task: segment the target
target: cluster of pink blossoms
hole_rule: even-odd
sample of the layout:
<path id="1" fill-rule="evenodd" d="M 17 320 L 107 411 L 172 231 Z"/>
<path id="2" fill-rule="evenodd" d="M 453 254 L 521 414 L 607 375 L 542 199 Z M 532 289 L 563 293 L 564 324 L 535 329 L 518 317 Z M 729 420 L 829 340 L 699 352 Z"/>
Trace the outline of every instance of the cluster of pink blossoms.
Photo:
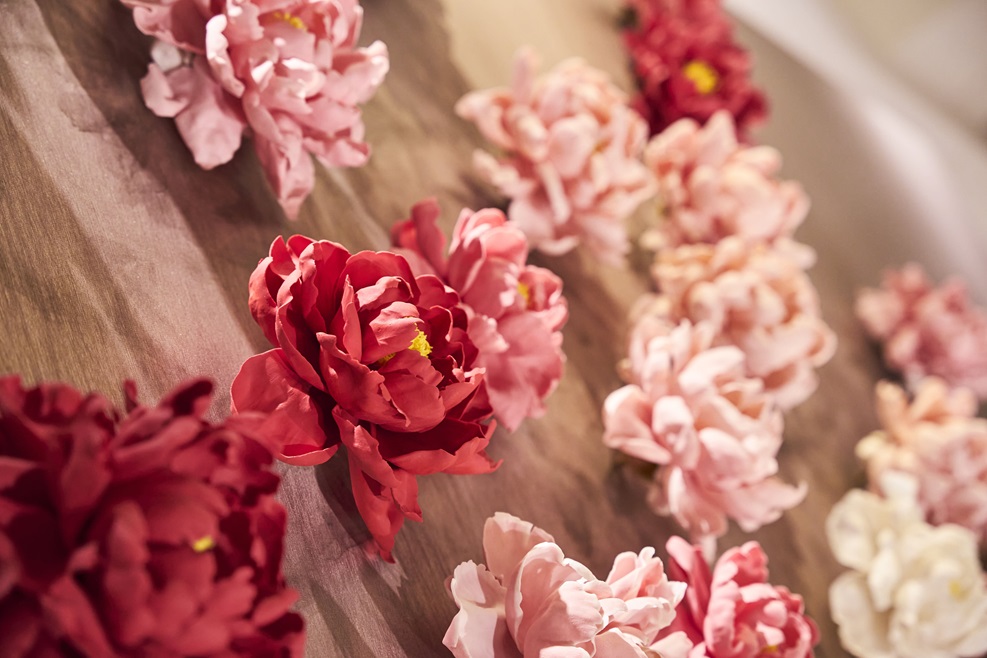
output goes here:
<path id="1" fill-rule="evenodd" d="M 459 610 L 449 627 L 443 642 L 457 658 L 484 656 L 492 658 L 528 658 L 555 656 L 562 658 L 648 657 L 681 658 L 728 658 L 776 653 L 787 658 L 810 658 L 820 635 L 813 621 L 805 616 L 801 597 L 767 582 L 766 556 L 755 542 L 727 551 L 711 571 L 698 549 L 674 537 L 666 545 L 671 558 L 668 570 L 652 548 L 618 554 L 606 579 L 598 579 L 586 566 L 566 556 L 550 534 L 515 517 L 500 512 L 486 521 L 482 538 L 486 565 L 467 561 L 458 566 L 448 584 Z"/>
<path id="2" fill-rule="evenodd" d="M 791 237 L 808 212 L 808 200 L 798 183 L 777 180 L 780 158 L 772 148 L 744 146 L 738 141 L 731 116 L 721 110 L 703 126 L 684 118 L 653 138 L 644 158 L 657 180 L 660 193 L 660 224 L 643 236 L 644 244 L 658 249 L 652 272 L 659 293 L 642 299 L 635 308 L 628 363 L 622 370 L 628 385 L 610 395 L 604 407 L 606 445 L 658 466 L 649 501 L 658 513 L 672 515 L 699 542 L 712 549 L 712 541 L 725 532 L 730 518 L 746 531 L 756 530 L 802 500 L 806 490 L 779 481 L 776 455 L 782 443 L 782 412 L 802 403 L 817 387 L 816 369 L 828 361 L 835 350 L 836 336 L 822 320 L 817 293 L 805 272 L 815 261 L 814 252 Z"/>
<path id="3" fill-rule="evenodd" d="M 158 116 L 174 118 L 178 129 L 198 165 L 208 170 L 231 160 L 245 134 L 251 136 L 257 155 L 286 214 L 293 219 L 314 185 L 313 155 L 327 167 L 362 166 L 370 156 L 359 106 L 373 96 L 390 67 L 386 46 L 378 41 L 363 49 L 357 46 L 364 12 L 356 0 L 121 0 L 134 10 L 134 20 L 141 31 L 158 39 L 142 89 L 147 106 Z"/>

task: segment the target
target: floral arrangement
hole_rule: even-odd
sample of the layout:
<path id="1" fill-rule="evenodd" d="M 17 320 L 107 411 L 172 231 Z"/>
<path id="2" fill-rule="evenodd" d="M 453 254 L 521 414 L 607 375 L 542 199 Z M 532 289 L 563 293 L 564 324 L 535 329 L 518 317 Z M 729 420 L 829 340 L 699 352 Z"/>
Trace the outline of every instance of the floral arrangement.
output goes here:
<path id="1" fill-rule="evenodd" d="M 125 386 L 126 410 L 117 410 L 100 394 L 85 395 L 65 384 L 47 383 L 26 389 L 16 376 L 0 377 L 0 610 L 3 655 L 174 656 L 302 656 L 304 638 L 302 617 L 290 610 L 297 593 L 286 587 L 280 569 L 286 522 L 286 511 L 274 498 L 280 479 L 271 469 L 272 457 L 259 416 L 243 414 L 214 425 L 203 419 L 213 385 L 203 379 L 182 384 L 152 408 L 138 405 L 132 384 Z"/>
<path id="2" fill-rule="evenodd" d="M 708 658 L 774 653 L 791 658 L 808 658 L 819 638 L 815 623 L 804 615 L 801 598 L 767 582 L 766 557 L 754 541 L 724 554 L 712 572 L 701 557 L 701 550 L 673 537 L 667 547 L 672 559 L 667 570 L 653 548 L 618 554 L 606 579 L 598 579 L 587 567 L 566 556 L 550 534 L 509 514 L 499 513 L 487 520 L 483 532 L 484 565 L 468 561 L 458 566 L 448 584 L 459 611 L 448 628 L 443 644 L 457 657 L 525 658 L 539 656 L 627 657 Z"/>
<path id="3" fill-rule="evenodd" d="M 133 10 L 137 28 L 158 40 L 152 49 L 153 60 L 141 85 L 147 107 L 158 116 L 172 118 L 198 165 L 208 170 L 231 160 L 246 133 L 251 136 L 256 153 L 287 217 L 294 218 L 314 185 L 313 155 L 326 167 L 361 167 L 369 157 L 359 105 L 371 99 L 389 69 L 387 46 L 378 41 L 365 48 L 357 48 L 363 12 L 356 0 L 220 0 L 208 3 L 197 0 L 120 0 Z"/>
<path id="4" fill-rule="evenodd" d="M 536 78 L 537 58 L 531 49 L 522 49 L 516 56 L 511 87 L 470 92 L 456 104 L 456 113 L 475 124 L 483 136 L 505 155 L 500 158 L 479 150 L 473 155 L 477 171 L 511 200 L 507 215 L 526 235 L 533 248 L 551 254 L 563 254 L 583 242 L 598 259 L 617 265 L 629 248 L 624 220 L 643 202 L 654 194 L 654 182 L 639 158 L 647 137 L 647 126 L 627 104 L 626 95 L 611 83 L 607 75 L 577 59 L 567 60 L 545 75 Z"/>
<path id="5" fill-rule="evenodd" d="M 767 117 L 767 103 L 762 92 L 753 85 L 750 78 L 752 65 L 750 55 L 734 41 L 732 23 L 722 10 L 719 0 L 630 0 L 623 35 L 639 90 L 633 106 L 647 119 L 652 135 L 660 133 L 680 119 L 689 118 L 705 124 L 717 111 L 727 111 L 733 118 L 742 136 Z"/>

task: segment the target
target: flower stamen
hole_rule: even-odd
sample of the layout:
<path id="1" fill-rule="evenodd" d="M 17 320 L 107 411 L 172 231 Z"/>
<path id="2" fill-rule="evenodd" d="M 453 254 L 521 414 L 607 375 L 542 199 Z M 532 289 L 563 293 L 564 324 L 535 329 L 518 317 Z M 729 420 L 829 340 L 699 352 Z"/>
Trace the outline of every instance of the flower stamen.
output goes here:
<path id="1" fill-rule="evenodd" d="M 299 17 L 295 16 L 288 12 L 284 11 L 273 11 L 273 17 L 277 20 L 284 22 L 301 31 L 307 31 L 305 24 Z"/>
<path id="2" fill-rule="evenodd" d="M 423 357 L 428 357 L 432 351 L 432 347 L 428 341 L 424 332 L 419 328 L 417 334 L 412 341 L 408 349 L 416 351 Z"/>
<path id="3" fill-rule="evenodd" d="M 682 71 L 683 75 L 693 83 L 697 92 L 702 95 L 708 95 L 715 91 L 719 83 L 719 77 L 717 71 L 706 62 L 699 60 L 693 60 L 688 62 L 683 66 Z"/>
<path id="4" fill-rule="evenodd" d="M 215 539 L 209 534 L 191 542 L 191 547 L 195 553 L 203 553 L 212 550 L 216 545 Z"/>
<path id="5" fill-rule="evenodd" d="M 530 286 L 523 282 L 518 281 L 517 285 L 517 289 L 519 294 L 523 299 L 526 306 L 530 304 L 530 300 L 531 296 Z"/>

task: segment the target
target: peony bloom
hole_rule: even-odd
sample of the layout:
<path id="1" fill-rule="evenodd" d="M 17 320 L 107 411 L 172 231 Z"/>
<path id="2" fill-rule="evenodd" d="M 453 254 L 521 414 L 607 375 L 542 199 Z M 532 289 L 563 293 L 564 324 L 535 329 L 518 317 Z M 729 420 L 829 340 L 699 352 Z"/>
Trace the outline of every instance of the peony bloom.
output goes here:
<path id="1" fill-rule="evenodd" d="M 980 656 L 987 652 L 987 587 L 978 557 L 976 540 L 972 532 L 955 525 L 931 526 L 923 522 L 914 497 L 918 487 L 910 477 L 892 473 L 880 483 L 888 499 L 860 490 L 852 490 L 834 507 L 827 521 L 827 536 L 837 561 L 852 570 L 839 576 L 830 586 L 830 607 L 843 647 L 859 658 L 943 658 Z"/>
<path id="2" fill-rule="evenodd" d="M 770 243 L 781 237 L 790 238 L 805 218 L 809 208 L 809 199 L 798 182 L 777 180 L 782 158 L 777 150 L 766 146 L 748 147 L 739 145 L 731 115 L 721 109 L 703 126 L 691 119 L 681 119 L 653 138 L 646 148 L 645 161 L 658 182 L 661 211 L 660 226 L 645 238 L 655 250 L 684 244 L 715 243 L 729 236 L 739 236 L 749 243 Z"/>
<path id="3" fill-rule="evenodd" d="M 174 117 L 180 134 L 199 165 L 207 170 L 229 161 L 238 149 L 244 134 L 249 134 L 272 187 L 289 218 L 294 218 L 314 184 L 313 155 L 327 167 L 364 165 L 369 155 L 359 105 L 370 99 L 390 68 L 386 46 L 378 41 L 365 48 L 356 48 L 364 12 L 355 0 L 121 0 L 132 9 L 139 30 L 162 41 L 152 52 L 155 56 L 141 85 L 147 106 L 160 117 Z"/>
<path id="4" fill-rule="evenodd" d="M 782 238 L 773 245 L 749 245 L 740 237 L 733 235 L 714 245 L 688 245 L 659 253 L 652 271 L 670 318 L 712 323 L 716 333 L 714 345 L 733 345 L 744 351 L 748 376 L 761 378 L 783 411 L 792 408 L 809 397 L 817 386 L 816 368 L 826 363 L 835 352 L 836 336 L 821 319 L 817 293 L 804 271 L 814 263 L 815 254 L 810 248 Z"/>
<path id="5" fill-rule="evenodd" d="M 719 110 L 729 112 L 742 134 L 763 121 L 767 114 L 767 103 L 762 92 L 751 83 L 751 56 L 733 40 L 731 23 L 716 0 L 632 0 L 632 19 L 623 34 L 640 92 L 634 105 L 648 121 L 652 135 L 657 134 L 679 119 L 689 118 L 704 124 Z"/>
<path id="6" fill-rule="evenodd" d="M 887 381 L 877 384 L 877 410 L 884 428 L 864 438 L 857 446 L 857 455 L 866 462 L 870 483 L 877 485 L 885 471 L 906 472 L 918 481 L 918 503 L 929 522 L 935 525 L 953 523 L 972 530 L 982 541 L 987 542 L 987 420 L 974 417 L 977 410 L 976 396 L 967 389 L 950 390 L 943 380 L 928 377 L 918 385 L 914 399 L 910 404 L 905 390 Z"/>
<path id="7" fill-rule="evenodd" d="M 437 225 L 440 209 L 433 199 L 414 206 L 411 219 L 395 224 L 392 232 L 394 244 L 404 250 L 415 274 L 435 274 L 458 293 L 469 314 L 468 334 L 479 351 L 476 364 L 486 369 L 485 388 L 496 417 L 511 432 L 526 418 L 545 414 L 544 401 L 557 385 L 562 375 L 565 358 L 562 348 L 562 328 L 568 316 L 566 300 L 562 295 L 562 280 L 550 271 L 527 264 L 528 244 L 525 235 L 498 210 L 462 211 L 455 227 L 448 257 L 444 254 L 445 239 Z"/>
<path id="8" fill-rule="evenodd" d="M 203 419 L 213 386 L 207 380 L 191 381 L 175 389 L 155 407 L 138 406 L 128 386 L 126 413 L 116 410 L 101 395 L 84 395 L 64 384 L 47 383 L 25 390 L 17 377 L 0 377 L 0 655 L 12 658 L 39 656 L 302 657 L 304 638 L 302 618 L 289 610 L 297 595 L 285 586 L 280 568 L 286 521 L 285 509 L 274 498 L 280 479 L 271 469 L 272 455 L 259 433 L 260 419 L 245 414 L 214 426 Z"/>
<path id="9" fill-rule="evenodd" d="M 819 642 L 819 631 L 814 621 L 805 614 L 802 598 L 785 588 L 768 583 L 767 557 L 758 543 L 753 541 L 727 551 L 722 555 L 711 572 L 700 547 L 693 547 L 680 537 L 671 537 L 666 545 L 670 558 L 668 570 L 671 577 L 685 581 L 688 587 L 686 595 L 676 611 L 675 620 L 662 634 L 683 631 L 694 645 L 688 658 L 727 658 L 769 655 L 785 658 L 812 658 L 814 646 Z"/>
<path id="10" fill-rule="evenodd" d="M 667 580 L 662 562 L 649 546 L 637 554 L 628 552 L 618 555 L 606 580 L 598 580 L 584 565 L 566 557 L 550 535 L 532 525 L 505 513 L 496 513 L 484 525 L 483 542 L 486 565 L 465 562 L 459 565 L 448 585 L 459 609 L 442 642 L 458 658 L 485 656 L 492 658 L 579 658 L 606 657 L 649 658 L 658 652 L 665 658 L 684 658 L 690 646 L 681 632 L 657 641 L 658 634 L 671 623 L 685 590 L 684 584 Z"/>
<path id="11" fill-rule="evenodd" d="M 885 361 L 890 368 L 901 372 L 909 386 L 915 386 L 924 376 L 931 375 L 942 377 L 950 386 L 971 388 L 981 400 L 987 399 L 987 313 L 972 304 L 962 281 L 954 277 L 935 289 L 920 265 L 911 262 L 899 270 L 886 270 L 880 288 L 860 290 L 856 302 L 856 313 L 871 337 L 882 342 Z"/>
<path id="12" fill-rule="evenodd" d="M 777 519 L 783 511 L 799 503 L 805 497 L 806 487 L 792 487 L 775 478 L 778 468 L 776 455 L 782 441 L 783 418 L 759 380 L 744 376 L 744 353 L 732 346 L 713 347 L 713 326 L 704 323 L 694 326 L 685 321 L 667 333 L 653 332 L 646 341 L 643 360 L 630 366 L 635 382 L 610 394 L 604 404 L 605 445 L 659 466 L 649 501 L 659 514 L 671 514 L 698 541 L 707 542 L 725 533 L 729 516 L 748 533 Z M 638 330 L 651 333 L 654 327 L 647 325 Z"/>
<path id="13" fill-rule="evenodd" d="M 533 248 L 552 254 L 565 253 L 582 241 L 601 259 L 617 264 L 629 247 L 623 220 L 654 193 L 654 183 L 640 159 L 647 136 L 646 124 L 626 104 L 626 98 L 601 71 L 591 68 L 578 59 L 565 61 L 549 73 L 536 79 L 537 60 L 532 51 L 524 49 L 517 54 L 512 87 L 472 92 L 457 102 L 456 113 L 475 124 L 486 139 L 505 154 L 501 159 L 480 151 L 474 155 L 477 169 L 511 201 L 507 215 L 524 231 Z"/>
<path id="14" fill-rule="evenodd" d="M 394 539 L 405 518 L 421 521 L 415 476 L 443 472 L 463 474 L 489 472 L 498 467 L 484 453 L 494 425 L 483 425 L 492 413 L 483 388 L 483 369 L 477 366 L 478 351 L 467 333 L 467 314 L 457 295 L 432 274 L 415 276 L 405 258 L 394 253 L 365 251 L 352 255 L 339 244 L 295 236 L 286 241 L 278 237 L 250 279 L 250 310 L 275 349 L 247 359 L 233 382 L 231 392 L 234 411 L 261 411 L 270 415 L 269 427 L 278 434 L 280 459 L 290 464 L 309 465 L 326 462 L 342 444 L 346 449 L 356 504 L 382 555 L 389 560 Z"/>

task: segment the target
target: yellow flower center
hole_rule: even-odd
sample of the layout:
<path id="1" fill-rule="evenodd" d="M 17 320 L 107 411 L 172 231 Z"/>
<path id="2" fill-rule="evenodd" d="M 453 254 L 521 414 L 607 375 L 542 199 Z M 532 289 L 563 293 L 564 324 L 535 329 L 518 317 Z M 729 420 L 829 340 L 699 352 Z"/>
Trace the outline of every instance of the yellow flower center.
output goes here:
<path id="1" fill-rule="evenodd" d="M 965 589 L 960 581 L 954 580 L 949 583 L 950 594 L 957 600 L 962 599 L 965 593 Z"/>
<path id="2" fill-rule="evenodd" d="M 408 348 L 417 352 L 423 357 L 428 357 L 433 349 L 428 340 L 424 332 L 419 328 L 416 335 L 412 340 Z M 395 357 L 397 353 L 391 353 L 377 360 L 374 365 L 378 367 L 382 366 Z"/>
<path id="3" fill-rule="evenodd" d="M 762 654 L 772 654 L 777 653 L 779 649 L 779 645 L 768 645 L 762 648 Z"/>
<path id="4" fill-rule="evenodd" d="M 524 300 L 526 305 L 530 304 L 531 291 L 529 286 L 523 282 L 519 281 L 517 285 L 517 289 L 519 294 Z"/>
<path id="5" fill-rule="evenodd" d="M 191 545 L 192 549 L 197 553 L 203 553 L 213 549 L 216 545 L 214 538 L 212 536 L 206 535 L 192 542 Z"/>
<path id="6" fill-rule="evenodd" d="M 692 81 L 698 93 L 705 95 L 712 93 L 717 88 L 719 81 L 719 77 L 715 69 L 707 63 L 700 60 L 692 60 L 685 64 L 682 70 L 685 77 Z"/>
<path id="7" fill-rule="evenodd" d="M 277 20 L 287 23 L 298 30 L 307 31 L 304 22 L 299 18 L 286 11 L 275 11 L 272 16 Z"/>

